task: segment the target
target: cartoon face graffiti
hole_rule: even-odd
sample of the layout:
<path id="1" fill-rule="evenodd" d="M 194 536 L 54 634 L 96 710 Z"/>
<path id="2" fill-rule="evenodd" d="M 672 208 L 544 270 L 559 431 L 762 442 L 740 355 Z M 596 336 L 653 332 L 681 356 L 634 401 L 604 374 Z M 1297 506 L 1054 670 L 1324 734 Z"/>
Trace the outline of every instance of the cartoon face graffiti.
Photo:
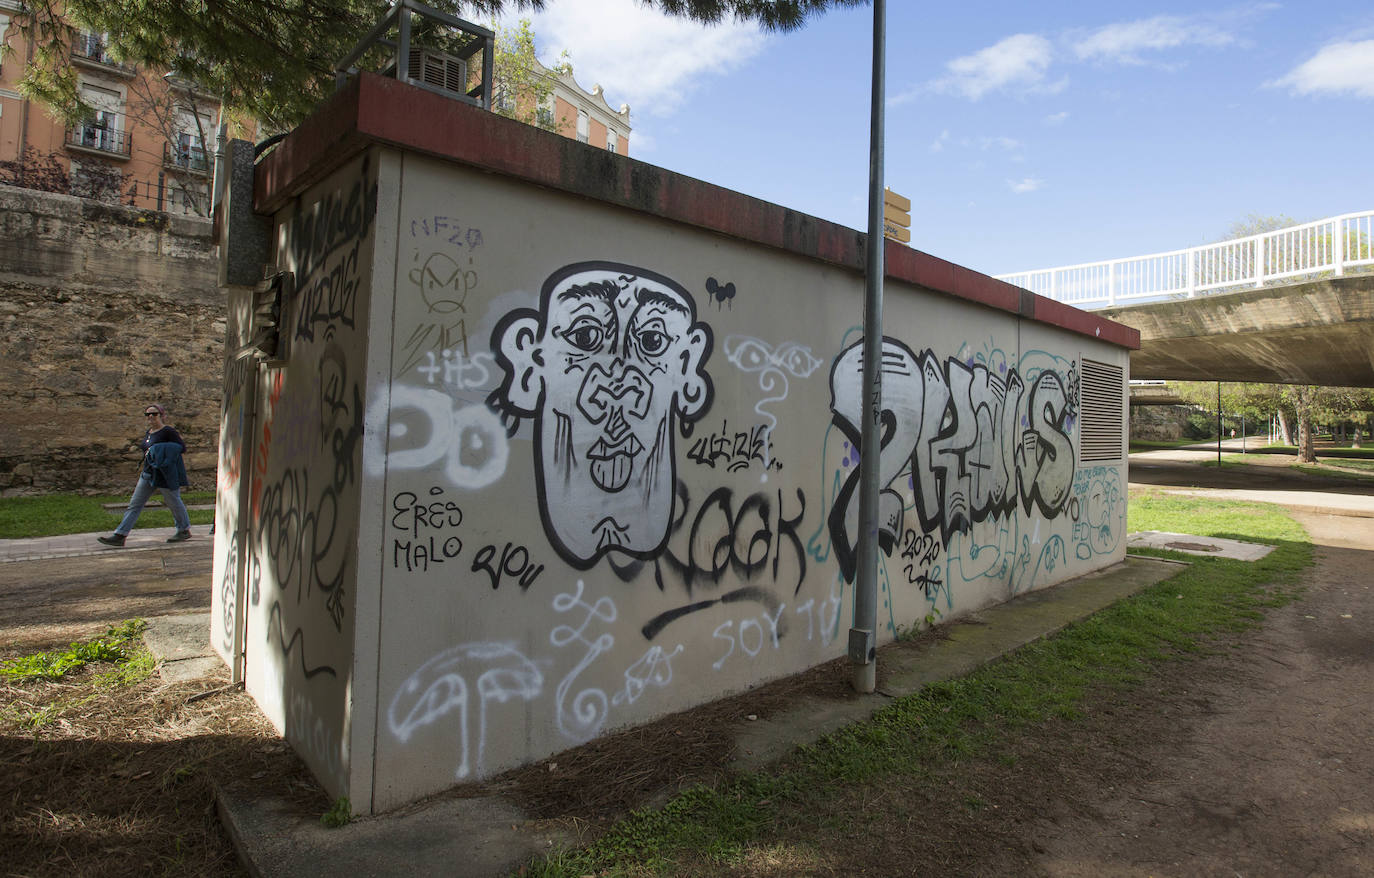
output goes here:
<path id="1" fill-rule="evenodd" d="M 675 490 L 674 435 L 679 426 L 700 418 L 710 406 L 713 386 L 703 367 L 713 345 L 710 327 L 696 321 L 695 303 L 683 287 L 669 278 L 634 267 L 602 261 L 569 265 L 550 276 L 543 285 L 539 312 L 523 309 L 508 314 L 495 329 L 491 343 L 506 374 L 492 401 L 511 415 L 535 418 L 536 466 L 543 519 L 549 539 L 569 563 L 584 570 L 609 551 L 640 557 L 655 556 L 666 540 Z"/>

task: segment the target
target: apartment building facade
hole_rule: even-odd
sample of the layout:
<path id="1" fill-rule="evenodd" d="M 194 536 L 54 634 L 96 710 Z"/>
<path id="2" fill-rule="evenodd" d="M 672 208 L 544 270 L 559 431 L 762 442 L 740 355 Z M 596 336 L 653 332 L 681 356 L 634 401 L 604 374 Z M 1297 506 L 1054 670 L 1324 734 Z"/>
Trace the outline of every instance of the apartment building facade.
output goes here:
<path id="1" fill-rule="evenodd" d="M 577 83 L 570 66 L 563 72 L 549 69 L 535 60 L 537 72 L 549 86 L 549 92 L 534 111 L 532 120 L 541 127 L 552 130 L 565 137 L 628 156 L 631 131 L 629 105 L 622 103 L 617 110 L 607 102 L 602 86 L 595 84 L 589 92 Z M 504 115 L 512 115 L 524 121 L 531 121 L 530 104 L 536 99 L 527 92 L 511 94 L 503 90 L 498 82 L 492 97 L 494 110 Z M 518 105 L 520 113 L 513 112 Z"/>
<path id="2" fill-rule="evenodd" d="M 606 100 L 601 86 L 595 83 L 590 92 L 581 88 L 571 73 L 559 75 L 548 72 L 553 83 L 552 110 L 558 125 L 557 130 L 561 135 L 623 155 L 628 155 L 631 130 L 629 105 L 622 103 L 618 109 L 613 109 Z"/>
<path id="3" fill-rule="evenodd" d="M 69 193 L 182 215 L 209 216 L 216 130 L 221 118 L 218 99 L 173 76 L 128 65 L 111 56 L 105 35 L 76 31 L 70 48 L 69 63 L 78 76 L 81 98 L 94 112 L 75 126 L 56 120 L 43 104 L 23 98 L 16 86 L 36 47 L 16 26 L 24 7 L 15 0 L 0 0 L 0 38 L 12 49 L 0 64 L 0 162 L 23 163 L 26 174 L 45 166 L 51 186 L 53 169 L 65 174 Z"/>

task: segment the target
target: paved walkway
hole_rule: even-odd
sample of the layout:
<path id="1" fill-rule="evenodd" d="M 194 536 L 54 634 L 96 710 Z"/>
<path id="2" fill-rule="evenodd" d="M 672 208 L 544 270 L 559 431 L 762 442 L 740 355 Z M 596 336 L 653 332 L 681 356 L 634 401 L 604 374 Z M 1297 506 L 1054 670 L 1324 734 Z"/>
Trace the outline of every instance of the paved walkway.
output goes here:
<path id="1" fill-rule="evenodd" d="M 208 526 L 192 526 L 192 540 L 170 546 L 165 541 L 176 532 L 174 527 L 134 529 L 129 535 L 123 548 L 105 546 L 97 541 L 98 536 L 109 535 L 112 531 L 83 534 L 71 534 L 52 537 L 12 539 L 0 540 L 0 563 L 9 562 L 42 560 L 111 553 L 173 548 L 178 545 L 190 550 L 197 548 L 205 549 L 213 544 L 213 537 L 208 534 Z"/>
<path id="2" fill-rule="evenodd" d="M 1291 456 L 1251 454 L 1240 466 L 1215 467 L 1216 453 L 1215 444 L 1135 453 L 1131 455 L 1129 481 L 1133 487 L 1150 485 L 1174 493 L 1240 501 L 1276 503 L 1298 511 L 1361 517 L 1374 517 L 1374 480 L 1355 478 L 1343 479 L 1327 475 L 1315 476 L 1293 469 Z M 1240 452 L 1240 439 L 1223 441 L 1223 455 Z"/>

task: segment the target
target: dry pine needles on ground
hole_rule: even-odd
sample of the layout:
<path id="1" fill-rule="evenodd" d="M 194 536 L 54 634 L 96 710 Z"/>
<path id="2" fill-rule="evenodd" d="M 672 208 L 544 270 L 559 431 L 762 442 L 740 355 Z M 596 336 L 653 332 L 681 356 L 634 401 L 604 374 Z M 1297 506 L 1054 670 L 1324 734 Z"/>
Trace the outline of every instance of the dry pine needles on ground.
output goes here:
<path id="1" fill-rule="evenodd" d="M 164 684 L 156 673 L 126 685 L 101 685 L 107 667 L 92 665 L 60 679 L 0 683 L 0 860 L 7 875 L 239 875 L 243 873 L 215 811 L 213 784 L 251 784 L 319 813 L 327 807 L 326 797 L 247 695 L 227 686 L 227 675 L 186 683 Z"/>

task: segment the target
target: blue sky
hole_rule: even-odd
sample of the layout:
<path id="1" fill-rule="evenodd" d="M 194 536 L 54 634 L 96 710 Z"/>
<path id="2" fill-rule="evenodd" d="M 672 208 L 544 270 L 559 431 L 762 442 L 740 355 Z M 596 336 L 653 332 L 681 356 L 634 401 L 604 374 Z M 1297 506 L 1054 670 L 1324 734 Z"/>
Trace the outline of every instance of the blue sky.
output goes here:
<path id="1" fill-rule="evenodd" d="M 935 4 L 888 0 L 886 183 L 913 200 L 912 247 L 990 274 L 1164 251 L 1224 238 L 1231 224 L 1252 214 L 1308 220 L 1374 208 L 1374 7 L 1367 3 L 1195 3 L 979 2 Z M 601 83 L 612 106 L 627 102 L 632 108 L 632 157 L 856 228 L 865 226 L 872 12 L 868 7 L 824 14 L 798 33 L 764 35 L 749 24 L 702 28 L 643 9 L 633 0 L 550 0 L 532 22 L 545 60 L 566 48 L 583 87 Z"/>

